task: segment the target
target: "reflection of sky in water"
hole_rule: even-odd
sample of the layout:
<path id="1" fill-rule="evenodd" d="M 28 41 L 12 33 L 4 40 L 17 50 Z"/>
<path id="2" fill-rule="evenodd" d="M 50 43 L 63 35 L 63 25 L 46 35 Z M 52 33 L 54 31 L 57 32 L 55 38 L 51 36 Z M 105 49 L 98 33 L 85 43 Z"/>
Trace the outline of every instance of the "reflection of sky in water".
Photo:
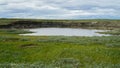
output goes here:
<path id="1" fill-rule="evenodd" d="M 28 30 L 33 32 L 35 33 L 23 34 L 20 35 L 25 35 L 38 36 L 108 36 L 110 35 L 100 34 L 95 32 L 100 32 L 105 30 L 99 30 L 87 29 L 73 28 L 38 28 L 36 29 L 30 29 Z"/>

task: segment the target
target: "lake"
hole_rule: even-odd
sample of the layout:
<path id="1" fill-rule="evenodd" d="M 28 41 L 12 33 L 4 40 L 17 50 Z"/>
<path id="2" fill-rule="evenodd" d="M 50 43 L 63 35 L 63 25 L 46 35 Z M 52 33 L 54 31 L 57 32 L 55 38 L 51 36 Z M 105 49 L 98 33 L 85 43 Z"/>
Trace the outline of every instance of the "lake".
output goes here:
<path id="1" fill-rule="evenodd" d="M 34 29 L 25 29 L 30 31 L 34 33 L 22 34 L 19 35 L 29 36 L 109 36 L 111 35 L 105 34 L 100 34 L 96 32 L 102 32 L 106 30 L 99 30 L 93 29 L 89 29 L 75 28 L 38 28 Z"/>

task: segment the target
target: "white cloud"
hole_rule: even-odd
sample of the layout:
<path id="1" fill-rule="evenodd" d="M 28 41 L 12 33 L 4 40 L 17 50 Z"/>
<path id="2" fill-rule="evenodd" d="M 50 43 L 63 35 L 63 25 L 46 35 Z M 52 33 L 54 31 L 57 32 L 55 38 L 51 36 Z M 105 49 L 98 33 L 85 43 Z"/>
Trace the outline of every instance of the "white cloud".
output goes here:
<path id="1" fill-rule="evenodd" d="M 119 10 L 120 4 L 119 6 L 120 2 L 119 0 L 118 1 L 112 0 L 83 0 L 85 1 L 81 0 L 0 0 L 0 17 L 18 17 L 23 18 L 21 17 L 32 18 L 73 18 L 75 19 L 76 17 L 97 16 L 95 15 L 100 16 L 105 16 L 105 17 L 110 15 L 112 16 L 116 16 L 120 14 L 120 8 Z M 85 10 L 83 9 L 81 8 L 85 8 Z"/>

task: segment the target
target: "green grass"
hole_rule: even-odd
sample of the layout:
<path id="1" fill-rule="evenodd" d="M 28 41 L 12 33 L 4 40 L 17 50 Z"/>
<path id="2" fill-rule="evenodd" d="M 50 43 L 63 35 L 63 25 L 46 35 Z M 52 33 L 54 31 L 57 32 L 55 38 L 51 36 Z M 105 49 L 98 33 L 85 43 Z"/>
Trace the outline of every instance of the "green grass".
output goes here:
<path id="1" fill-rule="evenodd" d="M 98 25 L 100 22 L 100 25 L 104 25 L 105 27 L 106 23 L 109 27 L 109 25 L 116 26 L 120 26 L 120 20 L 118 19 L 119 20 L 113 19 L 88 19 L 74 20 L 69 20 L 61 19 L 63 20 L 49 19 L 16 19 L 18 18 L 14 19 L 15 18 L 11 19 L 7 18 L 9 19 L 6 18 L 0 18 L 0 25 L 3 25 L 10 24 L 17 21 L 31 21 L 44 22 L 52 22 L 61 23 L 59 22 L 68 23 L 78 23 L 87 22 L 85 23 L 96 22 Z"/>
<path id="2" fill-rule="evenodd" d="M 16 34 L 19 34 L 18 30 L 0 30 L 0 67 L 13 68 L 31 68 L 35 67 L 44 68 L 82 68 L 120 68 L 120 63 L 119 58 L 120 60 L 120 36 L 112 36 L 104 37 L 106 36 L 100 37 L 80 37 L 72 36 L 74 37 L 56 36 L 51 37 L 45 36 L 38 37 L 30 36 L 20 36 Z M 23 31 L 21 30 L 21 33 L 25 32 Z"/>
<path id="3" fill-rule="evenodd" d="M 0 29 L 0 34 L 22 34 L 29 33 L 33 33 L 31 32 L 26 30 L 16 29 Z"/>
<path id="4" fill-rule="evenodd" d="M 111 30 L 104 32 L 99 32 L 97 33 L 106 34 L 116 35 L 120 35 L 120 29 L 113 29 L 115 30 Z"/>

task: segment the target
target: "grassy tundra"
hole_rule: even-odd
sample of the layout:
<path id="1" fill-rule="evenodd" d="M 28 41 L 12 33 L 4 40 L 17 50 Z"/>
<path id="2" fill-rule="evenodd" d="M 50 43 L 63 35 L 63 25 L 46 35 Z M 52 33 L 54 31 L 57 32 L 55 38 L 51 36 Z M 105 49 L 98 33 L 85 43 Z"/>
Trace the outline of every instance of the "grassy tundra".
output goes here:
<path id="1" fill-rule="evenodd" d="M 80 37 L 72 36 L 74 37 L 58 36 L 40 36 L 36 37 L 32 36 L 20 36 L 17 34 L 28 33 L 28 31 L 27 31 L 15 29 L 1 29 L 0 32 L 0 67 L 3 68 L 43 68 L 120 68 L 120 60 L 119 62 L 120 56 L 120 43 L 119 28 L 115 28 L 115 29 L 112 27 L 113 29 L 118 31 L 114 36 L 110 36 L 106 37 L 105 36 L 101 37 Z M 13 19 L 11 20 L 2 19 L 0 22 L 1 25 L 6 24 L 13 22 Z M 108 20 L 109 21 L 113 21 L 117 22 L 118 21 L 118 25 L 116 26 L 120 25 L 119 20 Z M 15 21 L 18 19 L 14 19 Z M 112 24 L 116 25 L 113 23 L 112 23 Z M 112 30 L 111 32 L 113 33 Z M 20 20 L 19 18 L 18 20 Z M 66 21 L 65 19 L 64 21 Z M 92 21 L 91 19 L 90 21 Z M 103 19 L 102 21 L 104 21 Z"/>
<path id="2" fill-rule="evenodd" d="M 48 27 L 60 27 L 65 28 L 63 27 L 76 28 L 82 28 L 97 29 L 104 29 L 113 30 L 108 33 L 113 34 L 111 33 L 116 34 L 117 34 L 117 36 L 120 31 L 118 30 L 120 27 L 120 20 L 113 20 L 105 19 L 101 20 L 103 19 L 98 19 L 84 20 L 51 20 L 37 19 L 0 19 L 0 30 L 1 28 L 4 29 L 4 28 L 7 29 L 5 28 L 10 29 L 17 29 L 15 28 L 19 29 L 32 28 Z"/>

